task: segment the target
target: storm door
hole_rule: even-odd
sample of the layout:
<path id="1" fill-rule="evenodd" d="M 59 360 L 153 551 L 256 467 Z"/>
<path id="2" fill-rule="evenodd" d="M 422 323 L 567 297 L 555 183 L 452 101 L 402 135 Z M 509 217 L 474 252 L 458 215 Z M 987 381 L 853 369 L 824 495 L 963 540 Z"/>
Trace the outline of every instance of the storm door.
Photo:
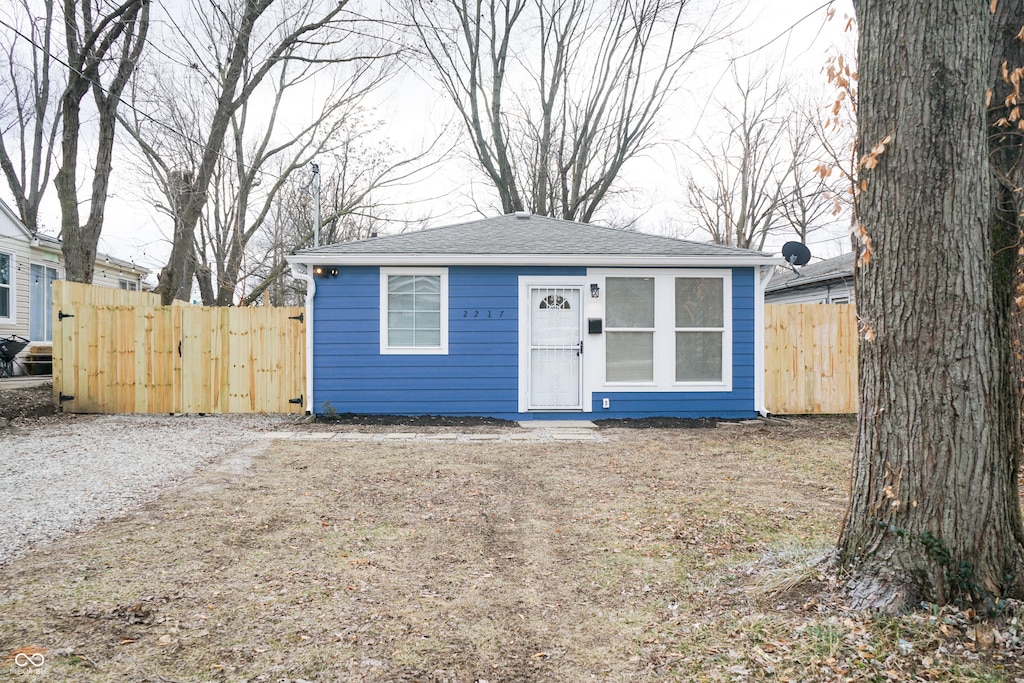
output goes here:
<path id="1" fill-rule="evenodd" d="M 581 371 L 581 357 L 583 350 L 582 321 L 582 287 L 540 287 L 530 286 L 529 291 L 530 301 L 529 370 L 528 409 L 533 410 L 582 410 Z"/>

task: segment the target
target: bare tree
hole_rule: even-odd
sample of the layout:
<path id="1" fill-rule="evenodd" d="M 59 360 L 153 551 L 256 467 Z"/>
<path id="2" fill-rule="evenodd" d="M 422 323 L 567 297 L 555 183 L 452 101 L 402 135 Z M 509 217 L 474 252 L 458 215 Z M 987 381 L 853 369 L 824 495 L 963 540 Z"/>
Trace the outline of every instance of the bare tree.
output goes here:
<path id="1" fill-rule="evenodd" d="M 395 182 L 402 175 L 400 170 L 407 162 L 391 162 L 392 155 L 387 150 L 383 153 L 361 146 L 356 139 L 349 139 L 344 146 L 325 158 L 319 166 L 324 175 L 321 184 L 321 224 L 319 230 L 321 244 L 330 244 L 367 238 L 382 230 L 387 221 L 387 210 L 373 197 L 376 191 Z M 294 285 L 284 256 L 296 250 L 314 246 L 314 195 L 309 183 L 303 186 L 292 183 L 275 196 L 272 206 L 256 239 L 254 253 L 265 252 L 265 259 L 255 259 L 248 273 L 252 286 L 242 302 L 248 304 L 264 296 L 272 305 L 285 305 L 298 301 L 297 292 L 305 291 L 303 287 Z"/>
<path id="2" fill-rule="evenodd" d="M 143 51 L 149 27 L 150 0 L 128 0 L 115 6 L 102 0 L 64 0 L 64 33 L 68 64 L 68 81 L 61 98 L 62 130 L 61 163 L 54 180 L 61 209 L 61 237 L 67 280 L 91 283 L 100 234 L 102 229 L 112 166 L 117 121 L 116 116 L 122 94 Z M 82 128 L 82 101 L 91 89 L 97 112 L 96 154 L 92 166 L 92 184 L 86 221 L 81 220 L 78 180 L 79 145 Z"/>
<path id="3" fill-rule="evenodd" d="M 212 170 L 205 205 L 196 226 L 175 296 L 180 299 L 189 299 L 195 275 L 205 305 L 230 305 L 235 302 L 251 240 L 258 234 L 277 196 L 296 170 L 304 167 L 315 157 L 345 145 L 360 116 L 360 107 L 367 94 L 386 80 L 395 62 L 383 59 L 356 60 L 342 76 L 340 65 L 307 59 L 301 42 L 293 43 L 266 76 L 263 86 L 253 92 L 260 96 L 241 101 L 227 119 L 229 126 Z M 147 104 L 146 109 L 168 112 L 163 121 L 136 114 L 125 126 L 134 136 L 174 222 L 174 243 L 186 244 L 181 228 L 186 209 L 177 199 L 183 191 L 194 192 L 194 182 L 184 189 L 176 181 L 202 154 L 201 139 L 205 139 L 215 118 L 216 95 L 224 90 L 225 70 L 215 64 L 186 69 L 177 88 L 164 65 L 149 74 L 149 83 L 137 85 L 135 97 Z M 235 28 L 216 13 L 203 13 L 194 18 L 200 34 L 218 44 L 228 43 Z M 305 95 L 310 101 L 308 116 L 287 126 L 279 120 L 282 108 Z M 327 95 L 317 98 L 304 94 L 312 83 Z M 245 64 L 240 80 L 249 80 L 254 65 Z"/>
<path id="4" fill-rule="evenodd" d="M 237 163 L 234 175 L 250 188 L 264 175 L 259 166 L 295 144 L 304 151 L 294 160 L 297 165 L 317 147 L 300 133 L 288 144 L 263 136 L 248 149 L 244 139 L 246 107 L 252 97 L 269 89 L 280 94 L 283 84 L 303 82 L 324 65 L 345 62 L 360 67 L 393 54 L 383 41 L 369 38 L 375 26 L 347 10 L 348 0 L 335 3 L 309 3 L 296 0 L 236 0 L 226 3 L 206 3 L 194 0 L 190 9 L 190 17 L 172 24 L 178 39 L 166 51 L 179 65 L 201 74 L 204 82 L 212 87 L 208 94 L 212 102 L 201 121 L 181 133 L 199 140 L 194 156 L 186 161 L 191 183 L 181 210 L 175 214 L 175 230 L 170 259 L 160 274 L 158 288 L 164 303 L 169 303 L 190 285 L 197 226 L 203 216 L 212 185 L 225 156 L 226 139 Z M 243 210 L 234 216 L 236 236 L 241 238 L 253 227 L 247 224 L 248 214 Z M 244 251 L 244 245 L 235 254 L 225 253 L 225 269 L 230 269 Z M 309 70 L 297 67 L 290 71 L 288 66 L 305 65 Z M 162 174 L 174 170 L 169 164 Z M 272 79 L 276 87 L 267 86 Z"/>
<path id="5" fill-rule="evenodd" d="M 786 124 L 785 140 L 786 144 L 784 150 L 788 158 L 787 169 L 783 179 L 783 191 L 779 209 L 784 226 L 794 233 L 799 241 L 806 244 L 810 234 L 832 223 L 843 210 L 842 196 L 850 196 L 845 191 L 849 184 L 822 172 L 822 157 L 828 153 L 823 149 L 814 124 L 816 114 L 804 106 L 798 109 Z"/>
<path id="6" fill-rule="evenodd" d="M 719 115 L 726 128 L 725 134 L 716 139 L 712 138 L 690 151 L 698 160 L 687 181 L 686 204 L 697 222 L 697 227 L 708 234 L 716 243 L 761 250 L 768 236 L 785 225 L 784 209 L 787 177 L 792 171 L 794 160 L 788 156 L 786 116 L 784 110 L 787 90 L 763 73 L 743 79 L 734 67 L 732 74 L 735 97 L 719 105 Z"/>
<path id="7" fill-rule="evenodd" d="M 11 8 L 18 14 L 10 19 L 18 24 L 10 26 L 0 37 L 6 61 L 7 78 L 0 81 L 0 165 L 13 196 L 22 222 L 32 231 L 38 230 L 39 207 L 50 179 L 57 132 L 60 128 L 59 95 L 64 76 L 55 57 L 58 50 L 54 34 L 55 13 L 54 0 L 44 0 L 38 4 L 21 0 Z"/>
<path id="8" fill-rule="evenodd" d="M 691 21 L 690 0 L 559 0 L 445 0 L 434 4 L 405 0 L 404 6 L 429 65 L 456 108 L 469 137 L 476 162 L 495 189 L 504 213 L 521 210 L 584 222 L 591 220 L 611 191 L 625 163 L 652 144 L 652 133 L 660 112 L 690 55 L 723 34 L 724 14 L 709 12 L 711 19 Z"/>

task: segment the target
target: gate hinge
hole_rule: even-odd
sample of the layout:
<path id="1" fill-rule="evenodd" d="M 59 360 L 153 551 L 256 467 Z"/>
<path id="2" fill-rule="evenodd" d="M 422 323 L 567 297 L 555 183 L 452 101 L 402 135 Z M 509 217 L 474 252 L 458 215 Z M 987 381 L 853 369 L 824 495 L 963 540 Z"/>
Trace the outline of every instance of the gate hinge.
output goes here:
<path id="1" fill-rule="evenodd" d="M 67 401 L 71 401 L 74 400 L 74 396 L 70 395 L 66 395 L 60 392 L 59 397 L 59 403 L 62 404 Z"/>
<path id="2" fill-rule="evenodd" d="M 66 314 L 59 310 L 58 313 L 58 321 L 61 321 L 66 318 L 72 318 L 75 316 L 72 314 Z"/>
<path id="3" fill-rule="evenodd" d="M 301 313 L 296 316 L 291 316 L 287 319 L 292 320 L 296 320 L 300 322 L 304 322 L 304 313 Z"/>
<path id="4" fill-rule="evenodd" d="M 287 403 L 292 404 L 302 405 L 303 403 L 303 396 L 301 395 L 298 397 L 289 399 Z"/>

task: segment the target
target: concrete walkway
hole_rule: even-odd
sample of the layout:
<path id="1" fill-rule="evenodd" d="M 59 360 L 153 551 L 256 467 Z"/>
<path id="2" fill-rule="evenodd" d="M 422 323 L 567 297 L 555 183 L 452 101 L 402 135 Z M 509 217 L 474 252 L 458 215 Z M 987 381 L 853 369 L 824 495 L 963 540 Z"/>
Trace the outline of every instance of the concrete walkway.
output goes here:
<path id="1" fill-rule="evenodd" d="M 479 432 L 473 433 L 444 432 L 421 433 L 412 431 L 371 433 L 367 432 L 282 431 L 268 432 L 261 436 L 266 439 L 275 439 L 325 441 L 333 440 L 339 441 L 386 442 L 436 442 L 441 441 L 467 443 L 488 442 L 520 442 L 607 441 L 592 429 L 559 427 L 551 428 L 536 428 L 517 430 L 506 430 L 488 433 Z"/>

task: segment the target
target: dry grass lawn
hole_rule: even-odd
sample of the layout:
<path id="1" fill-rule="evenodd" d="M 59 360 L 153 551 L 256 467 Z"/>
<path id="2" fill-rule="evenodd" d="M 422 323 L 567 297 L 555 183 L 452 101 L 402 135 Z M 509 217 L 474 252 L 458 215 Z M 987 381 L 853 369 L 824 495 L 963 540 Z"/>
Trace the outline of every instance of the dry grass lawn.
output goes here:
<path id="1" fill-rule="evenodd" d="M 845 615 L 828 597 L 829 576 L 805 565 L 831 548 L 844 509 L 854 426 L 853 420 L 806 420 L 789 427 L 704 430 L 603 430 L 604 442 L 503 443 L 280 441 L 231 457 L 140 509 L 32 553 L 0 570 L 0 657 L 19 648 L 45 648 L 44 679 L 65 681 L 333 681 L 836 680 L 1013 680 L 1024 673 L 999 647 L 983 652 L 970 621 L 949 612 L 895 620 Z M 0 661 L 0 679 L 41 680 L 26 668 L 13 665 L 13 654 Z M 1012 623 L 995 632 L 1004 641 Z"/>

